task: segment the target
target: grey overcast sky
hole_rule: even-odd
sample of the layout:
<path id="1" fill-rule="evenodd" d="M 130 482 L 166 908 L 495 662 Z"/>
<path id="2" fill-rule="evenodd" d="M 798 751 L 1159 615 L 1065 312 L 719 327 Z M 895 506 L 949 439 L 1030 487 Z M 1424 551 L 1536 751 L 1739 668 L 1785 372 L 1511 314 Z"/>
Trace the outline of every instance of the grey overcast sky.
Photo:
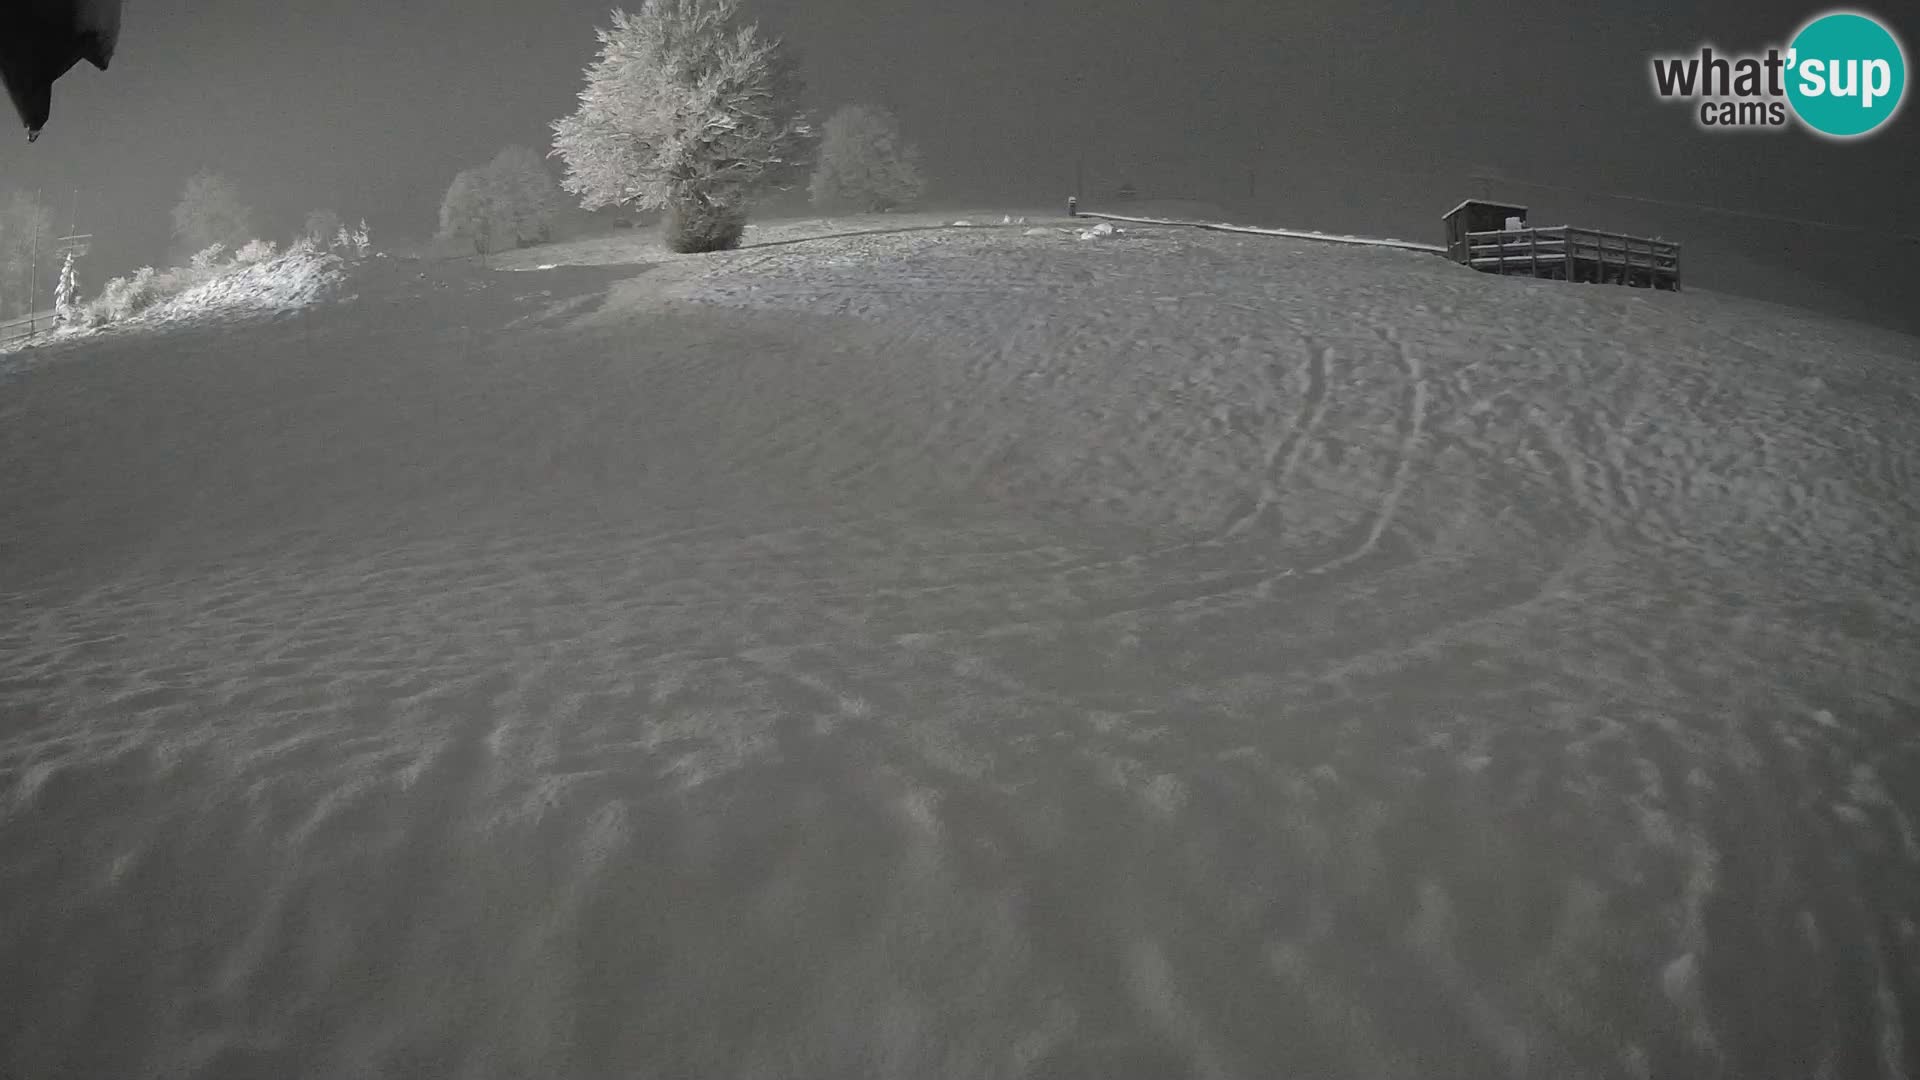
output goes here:
<path id="1" fill-rule="evenodd" d="M 938 199 L 1059 201 L 1072 185 L 1076 152 L 1099 181 L 1130 174 L 1156 189 L 1257 194 L 1262 216 L 1305 227 L 1426 234 L 1482 168 L 1533 183 L 1849 223 L 1897 222 L 1910 233 L 1920 164 L 1920 112 L 1910 107 L 1886 132 L 1857 144 L 1824 143 L 1799 130 L 1710 135 L 1697 131 L 1682 106 L 1656 102 L 1646 73 L 1649 54 L 1713 44 L 1737 52 L 1781 43 L 1821 6 L 1780 0 L 1536 0 L 746 0 L 749 14 L 801 52 L 814 106 L 866 101 L 892 106 L 924 152 Z M 317 206 L 368 219 L 377 235 L 426 236 L 451 175 L 514 141 L 547 148 L 548 122 L 570 109 L 610 6 L 605 0 L 128 0 L 118 57 L 108 74 L 81 66 L 56 85 L 52 123 L 34 147 L 18 132 L 0 139 L 0 188 L 43 189 L 64 217 L 78 187 L 80 227 L 97 233 L 94 278 L 165 257 L 168 210 L 190 172 L 207 165 L 228 174 L 258 209 L 266 232 L 284 238 Z M 1505 189 L 1553 216 L 1718 236 L 1723 223 L 1539 188 Z M 1892 23 L 1913 50 L 1920 9 L 1906 0 L 1864 7 Z M 1743 250 L 1774 243 L 1764 229 L 1742 231 Z M 1788 248 L 1816 239 L 1782 240 L 1771 257 L 1792 262 Z"/>

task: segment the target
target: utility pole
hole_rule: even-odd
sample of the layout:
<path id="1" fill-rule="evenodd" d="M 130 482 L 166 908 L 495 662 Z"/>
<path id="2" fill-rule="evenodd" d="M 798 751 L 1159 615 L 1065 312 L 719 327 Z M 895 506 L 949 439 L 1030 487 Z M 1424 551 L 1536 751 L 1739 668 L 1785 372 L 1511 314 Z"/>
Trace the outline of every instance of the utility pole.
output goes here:
<path id="1" fill-rule="evenodd" d="M 35 202 L 32 215 L 33 219 L 33 234 L 30 255 L 29 300 L 29 341 L 36 334 L 37 282 L 38 210 L 41 204 L 42 189 L 36 189 Z"/>
<path id="2" fill-rule="evenodd" d="M 1077 59 L 1075 71 L 1067 77 L 1073 99 L 1070 105 L 1076 137 L 1074 172 L 1073 200 L 1076 205 L 1084 200 L 1084 162 L 1087 138 L 1087 74 L 1084 67 L 1084 59 Z"/>

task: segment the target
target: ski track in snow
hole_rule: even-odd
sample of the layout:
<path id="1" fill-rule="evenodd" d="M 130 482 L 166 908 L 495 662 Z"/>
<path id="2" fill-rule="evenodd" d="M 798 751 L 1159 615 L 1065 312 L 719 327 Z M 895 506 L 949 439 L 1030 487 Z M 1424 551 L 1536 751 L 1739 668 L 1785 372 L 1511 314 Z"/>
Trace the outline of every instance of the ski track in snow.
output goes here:
<path id="1" fill-rule="evenodd" d="M 1912 1076 L 1920 1011 L 1920 737 L 1919 371 L 1914 340 L 1725 298 L 1486 278 L 1423 255 L 1143 229 L 1098 241 L 977 229 L 847 237 L 618 270 L 564 265 L 617 247 L 536 250 L 537 274 L 392 275 L 308 319 L 78 345 L 0 383 L 0 769 L 0 1073 L 40 1075 L 1279 1076 Z"/>

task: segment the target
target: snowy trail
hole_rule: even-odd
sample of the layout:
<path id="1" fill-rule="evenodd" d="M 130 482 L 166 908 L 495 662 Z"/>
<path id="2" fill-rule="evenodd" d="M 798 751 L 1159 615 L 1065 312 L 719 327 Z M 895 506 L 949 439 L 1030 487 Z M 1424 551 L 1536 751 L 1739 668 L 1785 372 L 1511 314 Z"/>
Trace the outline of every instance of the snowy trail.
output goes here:
<path id="1" fill-rule="evenodd" d="M 856 237 L 653 266 L 392 280 L 296 321 L 101 342 L 0 382 L 0 795 L 0 1012 L 0 1070 L 23 1076 L 631 1075 L 917 1077 L 1912 1076 L 1920 963 L 1920 685 L 1910 666 L 1920 632 L 1913 340 L 1715 299 L 1486 279 L 1414 254 L 1144 232 L 1097 243 L 979 231 Z"/>

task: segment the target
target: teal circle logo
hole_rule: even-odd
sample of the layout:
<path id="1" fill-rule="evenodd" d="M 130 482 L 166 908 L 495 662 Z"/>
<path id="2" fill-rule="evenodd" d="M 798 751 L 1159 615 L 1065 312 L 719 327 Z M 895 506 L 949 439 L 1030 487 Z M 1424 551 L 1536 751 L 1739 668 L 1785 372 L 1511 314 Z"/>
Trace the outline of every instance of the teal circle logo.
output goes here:
<path id="1" fill-rule="evenodd" d="M 1816 18 L 1801 29 L 1790 45 L 1787 96 L 1799 119 L 1819 134 L 1834 138 L 1852 138 L 1867 134 L 1886 124 L 1901 107 L 1906 83 L 1906 59 L 1902 48 L 1890 29 L 1872 17 L 1854 12 L 1834 12 Z"/>

